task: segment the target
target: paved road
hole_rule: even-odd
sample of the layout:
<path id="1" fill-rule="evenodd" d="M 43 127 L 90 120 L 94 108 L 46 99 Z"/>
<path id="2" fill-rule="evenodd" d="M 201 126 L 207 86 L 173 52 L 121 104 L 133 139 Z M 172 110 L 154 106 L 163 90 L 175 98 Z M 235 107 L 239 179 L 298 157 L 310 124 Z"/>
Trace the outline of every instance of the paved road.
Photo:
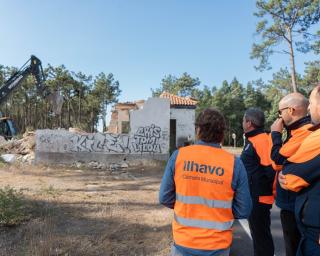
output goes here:
<path id="1" fill-rule="evenodd" d="M 253 256 L 252 240 L 245 230 L 246 225 L 244 223 L 244 228 L 237 220 L 234 226 L 235 233 L 234 231 L 234 239 L 233 244 L 231 250 L 231 256 Z M 279 213 L 280 213 L 279 209 L 275 206 L 273 206 L 272 213 L 272 220 L 271 218 L 272 225 L 271 229 L 272 229 L 273 238 L 275 246 L 275 256 L 285 256 L 285 252 L 283 240 L 283 236 L 281 226 L 280 217 Z"/>

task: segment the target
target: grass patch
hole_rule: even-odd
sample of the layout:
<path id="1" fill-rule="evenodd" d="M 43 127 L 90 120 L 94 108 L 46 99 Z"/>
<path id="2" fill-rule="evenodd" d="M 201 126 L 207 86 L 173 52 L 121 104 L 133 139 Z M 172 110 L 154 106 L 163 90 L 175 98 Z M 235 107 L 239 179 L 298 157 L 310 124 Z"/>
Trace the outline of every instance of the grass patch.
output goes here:
<path id="1" fill-rule="evenodd" d="M 11 226 L 19 224 L 27 218 L 23 197 L 23 195 L 21 191 L 17 191 L 14 189 L 8 186 L 4 187 L 6 188 L 0 189 L 0 225 L 9 226 Z"/>
<path id="2" fill-rule="evenodd" d="M 51 184 L 50 186 L 46 187 L 48 186 L 43 186 L 40 191 L 41 194 L 43 195 L 50 196 L 54 198 L 55 198 L 61 195 L 61 190 L 60 192 L 57 188 L 56 190 Z"/>

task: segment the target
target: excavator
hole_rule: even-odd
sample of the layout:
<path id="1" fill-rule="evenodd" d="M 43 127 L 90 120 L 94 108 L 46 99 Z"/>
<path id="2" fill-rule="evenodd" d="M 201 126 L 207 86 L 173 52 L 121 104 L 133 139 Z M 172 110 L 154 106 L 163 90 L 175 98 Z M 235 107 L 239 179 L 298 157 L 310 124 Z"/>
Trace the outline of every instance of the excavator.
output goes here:
<path id="1" fill-rule="evenodd" d="M 61 112 L 63 101 L 63 96 L 57 91 L 51 91 L 45 83 L 46 80 L 45 77 L 40 59 L 33 55 L 31 55 L 31 58 L 16 72 L 0 87 L 0 104 L 2 104 L 15 89 L 19 87 L 22 83 L 29 75 L 33 75 L 35 79 L 36 83 L 37 92 L 42 96 L 46 98 L 50 104 L 52 113 L 58 116 Z M 0 111 L 0 136 L 2 136 L 7 140 L 17 135 L 17 130 L 12 119 L 9 117 L 4 117 Z"/>

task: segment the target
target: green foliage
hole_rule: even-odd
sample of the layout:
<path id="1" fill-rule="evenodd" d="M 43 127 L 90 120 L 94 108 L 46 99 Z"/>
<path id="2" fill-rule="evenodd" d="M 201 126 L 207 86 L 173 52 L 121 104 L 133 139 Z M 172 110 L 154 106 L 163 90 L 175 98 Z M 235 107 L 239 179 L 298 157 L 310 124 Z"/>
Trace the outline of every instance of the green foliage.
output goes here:
<path id="1" fill-rule="evenodd" d="M 256 27 L 256 33 L 261 36 L 260 43 L 254 43 L 252 47 L 251 58 L 256 59 L 260 62 L 256 68 L 260 71 L 271 68 L 269 61 L 269 58 L 272 54 L 277 53 L 287 54 L 290 56 L 292 84 L 294 91 L 296 88 L 295 54 L 295 50 L 305 53 L 311 50 L 315 52 L 319 52 L 319 40 L 320 30 L 315 34 L 310 33 L 311 28 L 319 22 L 320 18 L 320 0 L 257 0 L 256 3 L 257 11 L 255 14 L 260 20 Z"/>
<path id="2" fill-rule="evenodd" d="M 244 97 L 244 91 L 243 87 L 235 77 L 230 84 L 226 81 L 224 81 L 220 89 L 219 88 L 213 96 L 213 106 L 215 107 L 223 113 L 225 117 L 227 125 L 227 132 L 225 135 L 225 142 L 228 146 L 232 144 L 232 139 L 231 137 L 232 133 L 236 133 L 237 138 L 242 138 L 242 120 L 243 114 L 245 110 Z"/>
<path id="3" fill-rule="evenodd" d="M 302 82 L 305 94 L 308 95 L 310 91 L 314 88 L 314 86 L 320 82 L 320 61 L 315 61 L 311 62 L 307 62 L 306 64 L 305 73 Z"/>
<path id="4" fill-rule="evenodd" d="M 215 93 L 217 89 L 214 87 L 211 88 L 211 90 L 208 86 L 204 86 L 203 90 L 197 89 L 194 92 L 194 98 L 198 100 L 198 102 L 196 110 L 196 114 L 200 113 L 203 110 L 208 107 L 213 105 L 213 96 Z"/>
<path id="5" fill-rule="evenodd" d="M 52 90 L 60 90 L 64 98 L 64 102 L 61 115 L 57 116 L 52 115 L 50 104 L 37 93 L 34 79 L 31 75 L 24 81 L 20 87 L 15 90 L 1 107 L 3 114 L 12 118 L 20 133 L 24 133 L 27 127 L 34 129 L 55 128 L 59 127 L 68 129 L 70 127 L 78 127 L 89 132 L 94 132 L 100 117 L 104 117 L 107 112 L 107 107 L 116 102 L 121 92 L 119 86 L 119 82 L 115 80 L 113 74 L 109 74 L 101 73 L 94 78 L 81 72 L 77 73 L 69 70 L 63 65 L 56 67 L 49 65 L 44 70 L 47 76 L 46 85 Z M 16 68 L 0 66 L 0 85 L 7 81 L 11 75 L 15 72 Z"/>
<path id="6" fill-rule="evenodd" d="M 206 86 L 202 90 L 198 89 L 194 92 L 194 94 L 198 100 L 198 103 L 196 111 L 197 114 L 204 109 L 208 107 L 214 107 L 221 111 L 225 118 L 227 123 L 227 129 L 224 142 L 225 145 L 234 145 L 231 137 L 232 133 L 235 133 L 237 137 L 237 145 L 242 146 L 242 120 L 245 110 L 252 107 L 260 108 L 265 113 L 266 121 L 266 130 L 269 130 L 270 126 L 278 116 L 278 104 L 282 97 L 283 97 L 291 92 L 291 77 L 289 71 L 285 68 L 281 68 L 278 72 L 274 73 L 272 80 L 265 83 L 261 79 L 249 82 L 245 88 L 235 77 L 229 84 L 226 80 L 219 86 L 217 88 L 213 87 L 212 89 Z M 308 62 L 303 76 L 297 74 L 297 81 L 299 85 L 299 91 L 307 96 L 316 83 L 319 83 L 320 79 L 320 66 L 319 61 Z"/>
<path id="7" fill-rule="evenodd" d="M 95 78 L 94 83 L 94 88 L 92 91 L 92 95 L 97 99 L 100 104 L 100 108 L 103 119 L 103 129 L 105 132 L 107 126 L 105 118 L 107 113 L 107 108 L 110 104 L 115 103 L 116 103 L 121 91 L 119 87 L 119 82 L 114 80 L 113 74 L 110 73 L 107 77 L 104 73 L 101 73 Z"/>
<path id="8" fill-rule="evenodd" d="M 3 189 L 0 189 L 0 225 L 5 225 L 7 226 L 16 225 L 20 223 L 26 218 L 26 214 L 24 205 L 23 200 L 23 196 L 21 192 L 18 192 L 12 188 L 8 186 Z"/>
<path id="9" fill-rule="evenodd" d="M 177 78 L 171 74 L 167 76 L 165 76 L 162 80 L 160 88 L 152 89 L 151 88 L 152 94 L 155 98 L 156 97 L 160 95 L 161 93 L 165 91 L 170 93 L 184 97 L 187 96 L 194 96 L 196 92 L 197 88 L 200 84 L 201 83 L 199 79 L 200 78 L 193 78 L 187 73 L 183 73 L 181 77 Z"/>

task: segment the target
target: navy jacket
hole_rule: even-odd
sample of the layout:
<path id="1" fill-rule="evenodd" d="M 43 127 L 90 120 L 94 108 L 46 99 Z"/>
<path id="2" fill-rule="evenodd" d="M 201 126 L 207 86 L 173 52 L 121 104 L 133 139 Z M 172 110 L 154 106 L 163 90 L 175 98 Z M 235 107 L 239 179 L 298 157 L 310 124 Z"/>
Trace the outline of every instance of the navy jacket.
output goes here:
<path id="1" fill-rule="evenodd" d="M 270 139 L 269 135 L 265 133 L 263 129 L 256 129 L 245 134 L 245 143 L 244 148 L 241 154 L 241 159 L 244 165 L 248 175 L 250 190 L 251 195 L 253 202 L 268 203 L 262 201 L 262 197 L 270 197 L 268 204 L 273 204 L 273 185 L 276 171 L 272 168 L 272 162 L 270 157 L 271 145 Z"/>

